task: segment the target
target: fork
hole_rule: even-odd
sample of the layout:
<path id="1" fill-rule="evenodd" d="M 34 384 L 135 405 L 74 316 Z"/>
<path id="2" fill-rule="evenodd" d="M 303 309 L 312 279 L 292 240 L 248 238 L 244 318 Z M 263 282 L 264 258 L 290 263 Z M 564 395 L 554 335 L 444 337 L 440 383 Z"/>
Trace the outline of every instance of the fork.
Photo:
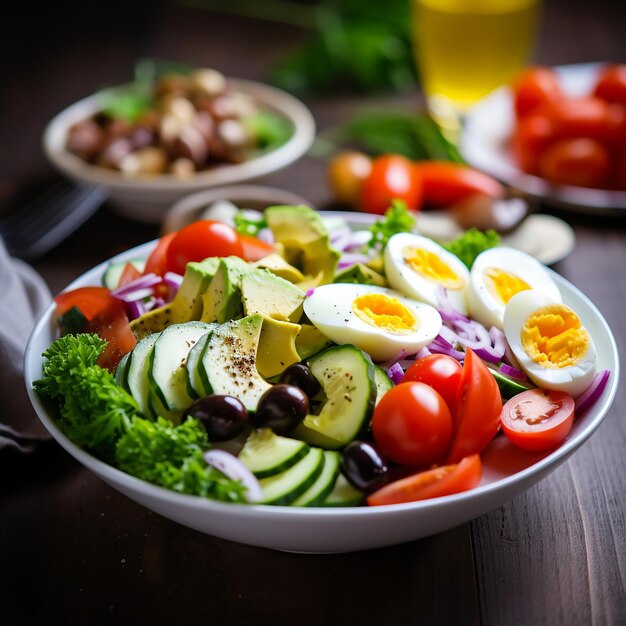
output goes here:
<path id="1" fill-rule="evenodd" d="M 0 233 L 11 255 L 29 261 L 36 260 L 55 247 L 82 225 L 107 199 L 108 193 L 103 187 L 88 185 L 75 185 L 61 179 L 43 193 L 8 217 L 0 219 Z"/>

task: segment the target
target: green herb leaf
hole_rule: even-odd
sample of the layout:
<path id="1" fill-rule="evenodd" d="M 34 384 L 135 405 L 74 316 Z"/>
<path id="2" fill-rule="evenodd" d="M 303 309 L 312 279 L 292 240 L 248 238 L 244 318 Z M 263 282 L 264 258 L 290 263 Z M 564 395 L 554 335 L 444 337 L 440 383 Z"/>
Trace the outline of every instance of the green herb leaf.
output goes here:
<path id="1" fill-rule="evenodd" d="M 489 229 L 486 231 L 482 231 L 476 228 L 471 228 L 458 238 L 443 246 L 456 256 L 469 268 L 470 270 L 477 256 L 484 251 L 497 246 L 500 242 L 500 236 L 496 231 Z"/>
<path id="2" fill-rule="evenodd" d="M 374 223 L 369 229 L 372 234 L 370 241 L 365 246 L 366 250 L 371 249 L 377 249 L 382 253 L 391 237 L 397 233 L 408 232 L 412 231 L 416 224 L 416 217 L 409 211 L 405 202 L 400 200 L 393 200 L 391 206 L 385 213 L 384 218 Z"/>
<path id="3" fill-rule="evenodd" d="M 254 139 L 254 144 L 258 149 L 263 151 L 272 150 L 284 144 L 293 134 L 293 127 L 291 123 L 283 117 L 268 111 L 261 111 L 246 117 L 242 121 L 246 130 Z"/>
<path id="4" fill-rule="evenodd" d="M 267 227 L 267 221 L 263 216 L 256 219 L 248 217 L 245 211 L 240 211 L 234 215 L 235 229 L 239 234 L 252 236 L 256 236 L 260 230 Z"/>

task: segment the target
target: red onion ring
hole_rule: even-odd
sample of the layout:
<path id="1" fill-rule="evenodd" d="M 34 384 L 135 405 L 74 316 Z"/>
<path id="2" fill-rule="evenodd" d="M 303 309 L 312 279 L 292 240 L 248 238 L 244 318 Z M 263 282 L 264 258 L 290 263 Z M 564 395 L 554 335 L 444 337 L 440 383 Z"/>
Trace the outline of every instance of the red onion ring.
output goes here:
<path id="1" fill-rule="evenodd" d="M 262 492 L 258 480 L 250 470 L 238 459 L 233 455 L 222 450 L 213 449 L 204 453 L 204 459 L 207 464 L 217 469 L 232 480 L 239 480 L 246 489 L 246 497 L 249 502 L 259 502 L 262 498 Z"/>
<path id="2" fill-rule="evenodd" d="M 402 367 L 399 362 L 395 362 L 387 371 L 387 373 L 392 382 L 396 385 L 400 383 L 404 375 L 404 371 Z"/>
<path id="3" fill-rule="evenodd" d="M 578 415 L 585 412 L 594 405 L 602 394 L 608 382 L 610 375 L 610 370 L 602 370 L 595 375 L 590 385 L 575 400 L 575 413 Z"/>

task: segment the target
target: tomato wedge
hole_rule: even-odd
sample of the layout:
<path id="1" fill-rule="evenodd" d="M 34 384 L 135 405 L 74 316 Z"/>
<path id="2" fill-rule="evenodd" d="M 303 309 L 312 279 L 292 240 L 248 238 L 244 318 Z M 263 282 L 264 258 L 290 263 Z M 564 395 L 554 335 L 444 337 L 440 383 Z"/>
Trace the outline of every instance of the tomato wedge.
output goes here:
<path id="1" fill-rule="evenodd" d="M 434 207 L 445 207 L 453 205 L 472 195 L 480 194 L 495 198 L 503 197 L 504 191 L 503 186 L 493 178 L 483 173 L 463 165 L 444 161 L 425 161 L 416 163 L 415 169 L 422 182 L 424 203 Z"/>
<path id="2" fill-rule="evenodd" d="M 533 451 L 545 451 L 555 448 L 563 442 L 573 426 L 575 401 L 571 396 L 565 392 L 544 390 L 536 388 L 521 393 L 508 400 L 502 411 L 501 418 L 502 428 L 505 434 L 513 444 L 523 449 Z"/>
<path id="3" fill-rule="evenodd" d="M 408 368 L 401 381 L 403 383 L 412 381 L 423 382 L 437 391 L 442 397 L 451 411 L 454 409 L 460 392 L 463 368 L 458 361 L 451 357 L 443 354 L 432 354 L 425 357 L 418 359 Z"/>
<path id="4" fill-rule="evenodd" d="M 108 307 L 113 299 L 108 289 L 104 287 L 83 287 L 58 294 L 54 299 L 56 304 L 56 313 L 61 316 L 74 307 L 78 308 L 85 318 L 89 320 Z"/>
<path id="5" fill-rule="evenodd" d="M 137 279 L 142 275 L 140 271 L 131 263 L 126 263 L 122 271 L 118 284 L 118 288 L 127 285 Z"/>
<path id="6" fill-rule="evenodd" d="M 168 271 L 167 262 L 167 253 L 170 243 L 177 233 L 178 232 L 172 232 L 160 238 L 147 260 L 145 265 L 144 274 L 148 274 L 153 273 L 162 276 Z"/>
<path id="7" fill-rule="evenodd" d="M 243 259 L 248 262 L 252 262 L 257 261 L 265 257 L 274 252 L 274 247 L 268 243 L 261 240 L 253 236 L 243 235 L 238 235 L 243 249 Z"/>
<path id="8" fill-rule="evenodd" d="M 476 356 L 472 350 L 467 348 L 461 384 L 461 390 L 456 408 L 453 412 L 454 425 L 455 429 L 451 448 L 448 454 L 447 463 L 456 463 L 466 456 L 479 453 L 488 445 L 495 436 L 499 427 L 502 408 L 502 401 L 500 391 L 494 377 L 481 359 Z"/>
<path id="9" fill-rule="evenodd" d="M 368 506 L 376 506 L 405 503 L 450 495 L 472 489 L 479 484 L 482 474 L 482 464 L 478 453 L 462 459 L 459 463 L 439 467 L 412 475 L 389 484 L 370 495 L 367 499 Z"/>

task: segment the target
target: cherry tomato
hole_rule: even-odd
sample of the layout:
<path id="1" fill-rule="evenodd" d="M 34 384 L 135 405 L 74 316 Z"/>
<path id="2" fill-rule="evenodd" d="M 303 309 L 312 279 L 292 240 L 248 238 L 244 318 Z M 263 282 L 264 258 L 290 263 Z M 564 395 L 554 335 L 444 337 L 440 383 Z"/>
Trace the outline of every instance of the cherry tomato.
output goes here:
<path id="1" fill-rule="evenodd" d="M 96 315 L 111 305 L 111 301 L 114 299 L 107 288 L 103 287 L 83 287 L 61 293 L 54 297 L 56 305 L 56 313 L 61 316 L 74 307 L 78 308 L 86 319 L 90 320 Z"/>
<path id="2" fill-rule="evenodd" d="M 472 350 L 468 348 L 466 352 L 461 383 L 461 389 L 454 412 L 454 433 L 451 447 L 447 459 L 447 463 L 457 463 L 464 457 L 482 452 L 495 436 L 499 428 L 502 403 L 500 391 L 494 377 L 481 359 L 476 356 Z"/>
<path id="3" fill-rule="evenodd" d="M 561 96 L 561 90 L 557 74 L 552 69 L 544 67 L 530 67 L 522 72 L 517 78 L 513 85 L 514 101 L 515 110 L 518 117 L 522 117 L 530 113 L 542 104 L 555 100 Z"/>
<path id="4" fill-rule="evenodd" d="M 553 123 L 546 115 L 531 114 L 519 120 L 512 141 L 512 151 L 517 163 L 522 170 L 529 173 L 536 174 L 538 166 L 539 157 L 553 139 L 554 133 Z"/>
<path id="5" fill-rule="evenodd" d="M 372 162 L 369 156 L 361 152 L 355 151 L 341 152 L 331 160 L 328 167 L 328 175 L 329 181 L 334 197 L 340 202 L 357 207 L 359 201 L 362 183 L 370 174 L 372 167 Z"/>
<path id="6" fill-rule="evenodd" d="M 540 175 L 553 183 L 585 187 L 606 188 L 609 184 L 612 166 L 610 153 L 600 142 L 587 138 L 559 140 L 548 147 L 539 158 L 538 169 Z"/>
<path id="7" fill-rule="evenodd" d="M 148 257 L 144 270 L 144 274 L 148 274 L 153 273 L 162 276 L 168 271 L 167 264 L 167 250 L 171 241 L 176 236 L 176 231 L 163 236 L 158 241 L 154 249 Z"/>
<path id="8" fill-rule="evenodd" d="M 432 388 L 422 382 L 408 382 L 396 386 L 387 392 L 376 406 L 372 420 L 372 432 L 377 443 L 384 454 L 396 463 L 412 467 L 431 464 L 440 461 L 445 455 L 450 445 L 452 434 L 452 418 L 449 409 L 441 395 Z"/>
<path id="9" fill-rule="evenodd" d="M 122 271 L 118 284 L 118 288 L 127 285 L 137 279 L 142 275 L 140 271 L 131 263 L 126 263 Z"/>
<path id="10" fill-rule="evenodd" d="M 417 360 L 409 367 L 401 381 L 402 383 L 414 381 L 424 383 L 436 390 L 442 397 L 449 408 L 454 409 L 456 405 L 460 391 L 463 368 L 457 360 L 449 356 L 441 354 L 432 354 Z"/>
<path id="11" fill-rule="evenodd" d="M 616 175 L 616 188 L 622 190 L 626 190 L 626 150 L 624 150 L 618 159 Z"/>
<path id="12" fill-rule="evenodd" d="M 405 503 L 450 495 L 472 489 L 479 484 L 482 474 L 482 466 L 479 454 L 475 454 L 462 459 L 458 464 L 448 465 L 421 472 L 389 484 L 367 497 L 367 505 L 374 506 Z"/>
<path id="13" fill-rule="evenodd" d="M 511 442 L 521 448 L 533 451 L 543 451 L 553 449 L 563 442 L 571 430 L 574 419 L 574 400 L 568 393 L 557 391 L 548 391 L 536 388 L 520 393 L 507 401 L 502 411 L 501 418 L 502 429 Z"/>
<path id="14" fill-rule="evenodd" d="M 410 210 L 420 210 L 422 201 L 422 185 L 421 180 L 417 174 L 413 164 L 409 159 L 399 155 L 384 155 L 373 160 L 371 172 L 361 185 L 360 204 L 363 211 L 376 214 L 384 214 L 394 199 L 404 200 Z"/>
<path id="15" fill-rule="evenodd" d="M 171 240 L 166 251 L 166 266 L 167 270 L 183 274 L 187 263 L 193 261 L 200 261 L 208 257 L 215 256 L 225 257 L 233 255 L 243 257 L 243 247 L 238 234 L 232 227 L 221 222 L 210 220 L 199 220 L 179 230 Z"/>
<path id="16" fill-rule="evenodd" d="M 502 185 L 490 176 L 466 166 L 456 163 L 440 161 L 425 161 L 416 163 L 415 168 L 422 181 L 424 203 L 436 207 L 446 207 L 457 203 L 472 195 L 480 194 L 495 198 L 502 198 L 504 191 Z"/>
<path id="17" fill-rule="evenodd" d="M 253 236 L 243 235 L 239 235 L 239 239 L 243 248 L 242 257 L 245 261 L 252 262 L 257 261 L 271 254 L 275 251 L 273 246 Z"/>
<path id="18" fill-rule="evenodd" d="M 616 135 L 621 122 L 618 109 L 599 98 L 589 97 L 581 98 L 563 98 L 552 102 L 541 108 L 541 112 L 549 116 L 554 125 L 554 135 L 558 138 L 592 138 L 611 146 L 616 140 Z"/>
<path id="19" fill-rule="evenodd" d="M 593 95 L 608 102 L 626 105 L 626 65 L 611 65 L 606 67 L 600 74 Z"/>

